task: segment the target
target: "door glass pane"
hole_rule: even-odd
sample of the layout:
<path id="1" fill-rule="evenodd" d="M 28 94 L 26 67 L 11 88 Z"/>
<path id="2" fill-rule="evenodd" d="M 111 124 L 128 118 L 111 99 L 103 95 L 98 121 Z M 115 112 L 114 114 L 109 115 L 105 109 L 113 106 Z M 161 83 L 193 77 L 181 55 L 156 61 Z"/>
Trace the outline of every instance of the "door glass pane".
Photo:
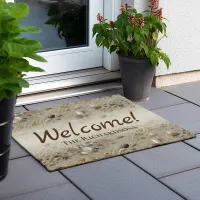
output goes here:
<path id="1" fill-rule="evenodd" d="M 61 49 L 81 47 L 88 46 L 89 12 L 89 0 L 15 0 L 15 2 L 24 2 L 28 4 L 30 8 L 30 13 L 28 17 L 20 20 L 23 25 L 33 25 L 38 27 L 43 31 L 39 34 L 25 33 L 22 34 L 22 37 L 27 37 L 31 39 L 36 39 L 41 42 L 43 47 L 41 51 L 48 51 Z"/>

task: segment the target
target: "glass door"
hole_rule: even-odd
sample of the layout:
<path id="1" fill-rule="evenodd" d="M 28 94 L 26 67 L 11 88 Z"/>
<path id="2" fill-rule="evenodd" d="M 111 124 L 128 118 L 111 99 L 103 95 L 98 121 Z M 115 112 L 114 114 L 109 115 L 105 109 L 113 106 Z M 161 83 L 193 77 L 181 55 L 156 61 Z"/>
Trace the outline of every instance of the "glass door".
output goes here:
<path id="1" fill-rule="evenodd" d="M 28 4 L 30 8 L 30 13 L 28 17 L 24 19 L 20 19 L 23 25 L 34 25 L 38 27 L 43 31 L 39 34 L 31 34 L 23 33 L 23 37 L 31 38 L 40 41 L 43 47 L 39 54 L 43 56 L 47 59 L 48 63 L 40 63 L 30 60 L 33 65 L 38 66 L 44 69 L 45 73 L 29 73 L 26 77 L 33 77 L 71 71 L 97 67 L 102 66 L 102 62 L 103 52 L 102 48 L 97 48 L 95 44 L 94 38 L 92 38 L 92 25 L 97 22 L 96 17 L 97 13 L 103 13 L 103 0 L 15 0 L 15 2 L 24 2 Z"/>

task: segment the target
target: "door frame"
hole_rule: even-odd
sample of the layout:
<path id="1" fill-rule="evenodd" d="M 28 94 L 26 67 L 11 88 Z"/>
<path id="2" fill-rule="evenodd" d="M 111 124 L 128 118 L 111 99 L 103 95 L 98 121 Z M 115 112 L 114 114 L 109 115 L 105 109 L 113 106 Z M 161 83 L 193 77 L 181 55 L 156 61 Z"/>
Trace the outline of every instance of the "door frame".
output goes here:
<path id="1" fill-rule="evenodd" d="M 104 0 L 104 17 L 107 19 L 113 20 L 114 21 L 120 13 L 120 9 L 119 9 L 122 3 L 122 0 Z M 103 51 L 103 67 L 108 70 L 111 71 L 118 71 L 119 69 L 119 64 L 117 54 L 115 53 L 110 54 L 107 49 L 104 48 Z"/>

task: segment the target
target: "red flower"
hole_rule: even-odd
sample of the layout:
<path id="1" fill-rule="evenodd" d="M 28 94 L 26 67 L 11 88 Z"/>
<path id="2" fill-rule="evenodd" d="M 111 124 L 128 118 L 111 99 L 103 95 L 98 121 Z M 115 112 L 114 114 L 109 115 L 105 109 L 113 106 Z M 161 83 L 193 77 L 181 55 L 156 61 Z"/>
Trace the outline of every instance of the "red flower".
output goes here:
<path id="1" fill-rule="evenodd" d="M 114 27 L 114 21 L 111 20 L 110 23 L 111 26 Z"/>
<path id="2" fill-rule="evenodd" d="M 124 6 L 121 6 L 120 9 L 123 14 L 125 11 L 125 10 Z"/>
<path id="3" fill-rule="evenodd" d="M 162 14 L 163 8 L 161 8 L 157 11 L 156 16 L 158 16 L 160 19 L 161 21 L 163 17 L 162 18 Z"/>
<path id="4" fill-rule="evenodd" d="M 157 11 L 158 7 L 158 0 L 150 0 L 149 6 L 147 7 L 149 7 L 151 12 L 153 13 Z"/>
<path id="5" fill-rule="evenodd" d="M 103 15 L 102 17 L 100 13 L 98 13 L 97 15 L 97 19 L 101 24 L 104 20 Z"/>
<path id="6" fill-rule="evenodd" d="M 135 19 L 135 14 L 133 13 L 131 13 L 128 18 L 128 22 L 129 24 L 133 24 Z"/>
<path id="7" fill-rule="evenodd" d="M 141 28 L 143 27 L 145 23 L 144 18 L 137 18 L 135 24 L 136 27 Z"/>

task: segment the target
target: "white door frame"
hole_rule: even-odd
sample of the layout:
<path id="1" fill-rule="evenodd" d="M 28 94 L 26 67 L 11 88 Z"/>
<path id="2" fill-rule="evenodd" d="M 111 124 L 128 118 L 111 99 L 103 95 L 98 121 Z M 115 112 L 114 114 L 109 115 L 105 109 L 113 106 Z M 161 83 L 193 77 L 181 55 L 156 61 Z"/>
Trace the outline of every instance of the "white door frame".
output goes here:
<path id="1" fill-rule="evenodd" d="M 120 12 L 120 10 L 119 9 L 122 2 L 122 0 L 104 0 L 104 16 L 106 19 L 115 20 Z M 103 53 L 103 64 L 104 68 L 105 68 L 110 71 L 115 71 L 119 70 L 119 64 L 117 54 L 115 53 L 110 54 L 107 49 L 104 48 Z"/>

